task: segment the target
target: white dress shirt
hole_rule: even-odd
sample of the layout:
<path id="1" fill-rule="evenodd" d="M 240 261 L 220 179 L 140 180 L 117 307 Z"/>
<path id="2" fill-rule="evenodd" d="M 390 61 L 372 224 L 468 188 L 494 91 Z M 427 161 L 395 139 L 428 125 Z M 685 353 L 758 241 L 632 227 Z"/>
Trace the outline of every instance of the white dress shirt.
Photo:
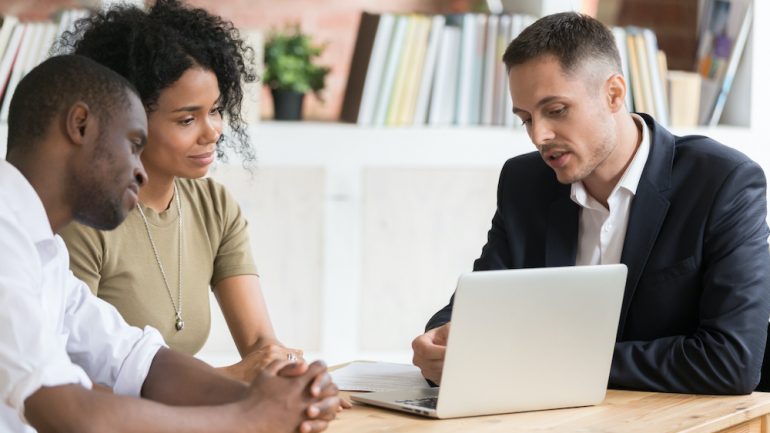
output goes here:
<path id="1" fill-rule="evenodd" d="M 24 420 L 24 404 L 26 399 L 41 387 L 69 384 L 79 384 L 90 389 L 93 381 L 112 387 L 116 394 L 139 396 L 152 360 L 159 349 L 165 345 L 161 336 L 155 329 L 148 327 L 141 329 L 129 326 L 114 307 L 92 295 L 88 287 L 70 272 L 68 253 L 61 238 L 53 234 L 41 200 L 32 187 L 16 168 L 0 159 L 0 306 L 0 431 L 30 431 Z"/>
<path id="2" fill-rule="evenodd" d="M 613 189 L 607 200 L 609 209 L 606 208 L 593 197 L 589 195 L 581 180 L 571 184 L 571 199 L 581 207 L 579 218 L 578 247 L 576 259 L 576 265 L 616 264 L 620 263 L 628 222 L 630 208 L 649 154 L 650 146 L 648 127 L 640 116 L 632 114 L 634 121 L 641 126 L 641 143 L 628 167 L 618 183 Z"/>

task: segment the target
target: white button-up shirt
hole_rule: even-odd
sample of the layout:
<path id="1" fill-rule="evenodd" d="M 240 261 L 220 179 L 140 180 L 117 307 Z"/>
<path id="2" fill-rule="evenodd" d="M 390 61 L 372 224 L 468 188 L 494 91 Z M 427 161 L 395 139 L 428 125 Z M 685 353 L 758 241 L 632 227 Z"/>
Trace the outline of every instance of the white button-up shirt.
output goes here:
<path id="1" fill-rule="evenodd" d="M 143 329 L 129 326 L 112 306 L 94 296 L 87 287 L 70 272 L 68 253 L 61 238 L 53 234 L 41 200 L 29 183 L 16 168 L 0 159 L 0 401 L 0 432 L 32 430 L 24 423 L 24 404 L 26 399 L 40 388 L 69 384 L 78 384 L 91 389 L 92 381 L 112 387 L 115 393 L 138 396 L 155 354 L 165 345 L 160 334 L 150 326 Z"/>
<path id="2" fill-rule="evenodd" d="M 576 265 L 614 264 L 620 263 L 628 222 L 630 209 L 645 165 L 648 158 L 650 147 L 649 129 L 643 119 L 636 114 L 632 114 L 635 122 L 641 126 L 642 139 L 640 145 L 625 172 L 607 199 L 609 210 L 587 193 L 582 181 L 571 184 L 571 199 L 581 207 L 579 219 L 578 248 L 576 259 Z"/>

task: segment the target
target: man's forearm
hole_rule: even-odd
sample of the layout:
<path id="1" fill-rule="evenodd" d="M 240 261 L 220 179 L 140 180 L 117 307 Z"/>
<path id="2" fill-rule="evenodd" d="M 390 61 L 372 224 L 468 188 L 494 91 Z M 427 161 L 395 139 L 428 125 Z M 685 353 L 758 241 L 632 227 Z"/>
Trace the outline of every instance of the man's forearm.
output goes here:
<path id="1" fill-rule="evenodd" d="M 730 395 L 751 393 L 759 377 L 759 372 L 755 362 L 747 363 L 753 356 L 762 359 L 762 354 L 760 349 L 731 343 L 732 338 L 712 335 L 700 329 L 692 337 L 678 336 L 667 337 L 649 341 L 616 342 L 609 381 L 610 387 L 665 392 Z"/>
<path id="2" fill-rule="evenodd" d="M 161 349 L 154 358 L 142 389 L 142 397 L 169 405 L 197 406 L 202 405 L 218 405 L 241 400 L 247 392 L 248 387 L 245 383 L 228 378 L 207 364 L 192 357 L 166 349 Z"/>
<path id="3" fill-rule="evenodd" d="M 201 432 L 210 433 L 232 431 L 236 413 L 235 406 L 205 407 L 171 407 L 146 400 L 93 391 L 86 389 L 79 385 L 65 385 L 54 387 L 45 387 L 40 389 L 25 401 L 25 415 L 29 422 L 39 433 L 62 432 L 94 433 L 108 431 L 118 433 L 159 433 L 185 431 L 190 433 Z M 229 411 L 233 412 L 233 416 L 223 416 Z"/>

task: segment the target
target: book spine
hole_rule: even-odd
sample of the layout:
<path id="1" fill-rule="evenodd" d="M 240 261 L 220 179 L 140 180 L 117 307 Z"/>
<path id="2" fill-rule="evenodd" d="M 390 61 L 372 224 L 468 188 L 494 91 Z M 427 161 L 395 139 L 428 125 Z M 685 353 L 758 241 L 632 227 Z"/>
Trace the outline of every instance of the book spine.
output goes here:
<path id="1" fill-rule="evenodd" d="M 432 18 L 431 32 L 425 59 L 425 64 L 419 86 L 419 91 L 413 122 L 414 125 L 421 125 L 427 123 L 427 118 L 428 108 L 430 100 L 432 83 L 436 78 L 436 66 L 438 62 L 438 58 L 439 50 L 445 25 L 445 17 L 441 15 L 437 15 Z"/>
<path id="2" fill-rule="evenodd" d="M 378 94 L 383 85 L 384 70 L 386 66 L 386 61 L 392 40 L 394 25 L 397 18 L 391 14 L 383 14 L 380 19 L 369 64 L 366 72 L 366 76 L 359 111 L 358 124 L 363 125 L 370 125 L 373 121 Z"/>
<path id="3" fill-rule="evenodd" d="M 354 123 L 358 121 L 365 82 L 370 66 L 370 61 L 374 47 L 377 30 L 380 19 L 379 15 L 364 12 L 361 15 L 356 42 L 354 49 L 343 103 L 340 118 L 345 121 Z"/>

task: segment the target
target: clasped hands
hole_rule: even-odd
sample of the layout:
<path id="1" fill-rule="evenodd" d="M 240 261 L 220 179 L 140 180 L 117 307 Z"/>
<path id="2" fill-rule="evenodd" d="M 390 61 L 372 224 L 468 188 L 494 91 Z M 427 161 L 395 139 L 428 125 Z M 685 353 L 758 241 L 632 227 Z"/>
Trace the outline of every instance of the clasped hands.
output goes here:
<path id="1" fill-rule="evenodd" d="M 317 361 L 310 364 L 303 362 L 290 362 L 286 360 L 276 360 L 257 373 L 250 386 L 248 396 L 240 402 L 244 415 L 251 419 L 266 424 L 256 426 L 255 431 L 262 431 L 261 427 L 268 427 L 268 431 L 298 431 L 302 433 L 313 433 L 323 431 L 342 409 L 343 401 L 338 395 L 338 389 L 332 380 L 323 362 Z M 286 430 L 275 428 L 280 425 Z"/>

